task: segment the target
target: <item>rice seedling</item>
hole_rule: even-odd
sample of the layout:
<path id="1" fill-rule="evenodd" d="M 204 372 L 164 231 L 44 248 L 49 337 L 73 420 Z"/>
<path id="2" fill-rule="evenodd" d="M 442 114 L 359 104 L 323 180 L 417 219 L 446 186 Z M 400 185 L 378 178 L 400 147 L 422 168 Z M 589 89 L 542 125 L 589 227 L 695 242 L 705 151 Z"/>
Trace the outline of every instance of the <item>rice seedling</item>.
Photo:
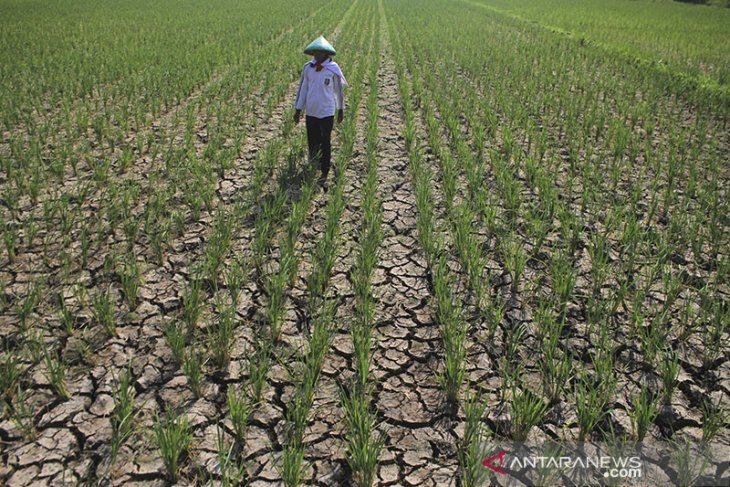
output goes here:
<path id="1" fill-rule="evenodd" d="M 445 152 L 442 156 L 443 167 L 442 169 L 443 183 L 444 201 L 449 210 L 452 208 L 457 189 L 457 176 L 458 174 L 453 159 L 450 154 Z"/>
<path id="2" fill-rule="evenodd" d="M 282 464 L 279 470 L 279 473 L 284 485 L 288 487 L 300 486 L 304 472 L 304 446 L 299 439 L 287 443 L 284 448 L 282 455 Z"/>
<path id="3" fill-rule="evenodd" d="M 608 345 L 608 336 L 604 328 L 601 334 L 597 341 L 597 352 L 590 358 L 596 375 L 596 382 L 595 387 L 599 388 L 601 392 L 608 400 L 614 392 L 616 388 L 617 378 L 617 369 L 612 349 Z"/>
<path id="4" fill-rule="evenodd" d="M 96 322 L 103 328 L 108 335 L 113 336 L 116 334 L 116 329 L 115 306 L 111 291 L 111 285 L 107 285 L 105 289 L 97 289 L 93 296 L 91 301 L 92 309 L 92 313 Z"/>
<path id="5" fill-rule="evenodd" d="M 117 270 L 122 286 L 122 291 L 124 295 L 124 299 L 131 310 L 137 309 L 139 289 L 141 281 L 140 271 L 136 256 L 131 252 L 124 257 L 120 270 Z"/>
<path id="6" fill-rule="evenodd" d="M 481 310 L 480 314 L 482 318 L 487 324 L 488 334 L 490 338 L 494 337 L 499 325 L 504 317 L 507 304 L 507 301 L 499 296 L 492 297 L 485 293 L 485 302 Z"/>
<path id="7" fill-rule="evenodd" d="M 527 325 L 523 322 L 514 325 L 508 330 L 506 338 L 506 345 L 501 367 L 503 376 L 505 380 L 505 385 L 510 384 L 514 385 L 518 383 L 522 372 L 522 368 L 520 364 L 519 350 L 524 341 L 527 331 Z"/>
<path id="8" fill-rule="evenodd" d="M 134 215 L 130 215 L 125 218 L 123 222 L 122 228 L 126 239 L 127 244 L 126 248 L 128 252 L 132 252 L 140 230 L 141 226 L 140 222 Z"/>
<path id="9" fill-rule="evenodd" d="M 46 346 L 44 340 L 44 334 L 40 329 L 36 328 L 30 328 L 32 329 L 26 330 L 22 338 L 23 348 L 28 353 L 29 357 L 33 364 L 38 364 L 43 360 L 43 356 Z"/>
<path id="10" fill-rule="evenodd" d="M 526 216 L 528 224 L 528 231 L 530 236 L 530 240 L 534 242 L 532 250 L 530 254 L 530 258 L 534 258 L 539 254 L 551 228 L 551 216 L 545 214 L 546 212 L 537 208 L 531 208 L 528 212 Z"/>
<path id="11" fill-rule="evenodd" d="M 11 400 L 18 384 L 18 381 L 21 374 L 18 358 L 13 352 L 5 352 L 0 363 L 0 395 L 6 400 Z"/>
<path id="12" fill-rule="evenodd" d="M 46 346 L 43 346 L 42 350 L 45 367 L 45 374 L 47 379 L 60 398 L 67 400 L 71 398 L 71 394 L 68 389 L 66 381 L 66 366 L 62 357 L 59 353 L 55 353 L 53 357 L 50 355 Z"/>
<path id="13" fill-rule="evenodd" d="M 12 407 L 11 418 L 13 423 L 25 438 L 32 440 L 36 438 L 37 434 L 37 429 L 34 420 L 36 409 L 35 405 L 30 401 L 21 385 L 17 383 L 14 398 L 11 403 Z"/>
<path id="14" fill-rule="evenodd" d="M 134 432 L 134 427 L 133 423 L 137 412 L 134 402 L 135 398 L 135 390 L 132 384 L 131 371 L 131 363 L 115 379 L 112 389 L 112 397 L 114 405 L 111 415 L 112 432 L 111 445 L 111 465 L 115 464 L 120 448 Z"/>
<path id="15" fill-rule="evenodd" d="M 202 387 L 203 367 L 206 361 L 202 353 L 193 342 L 185 355 L 182 364 L 183 372 L 187 378 L 188 384 L 196 399 L 201 397 L 202 393 Z"/>
<path id="16" fill-rule="evenodd" d="M 702 416 L 702 428 L 703 432 L 702 441 L 704 443 L 709 443 L 724 426 L 727 422 L 730 416 L 719 401 L 716 405 L 708 399 L 704 399 L 701 403 L 700 408 Z"/>
<path id="17" fill-rule="evenodd" d="M 708 367 L 716 360 L 720 357 L 727 348 L 727 333 L 730 328 L 730 308 L 722 306 L 721 301 L 717 300 L 712 304 L 703 307 L 701 312 L 702 332 L 703 352 L 702 354 L 703 366 Z"/>
<path id="18" fill-rule="evenodd" d="M 203 259 L 203 267 L 209 280 L 217 290 L 219 270 L 228 251 L 230 244 L 232 227 L 231 222 L 231 216 L 219 207 L 213 225 L 213 230 L 206 247 Z"/>
<path id="19" fill-rule="evenodd" d="M 483 468 L 482 461 L 488 454 L 483 441 L 485 431 L 482 421 L 486 413 L 487 405 L 480 393 L 474 393 L 468 386 L 465 393 L 464 405 L 465 423 L 463 436 L 460 438 L 457 453 L 459 459 L 461 478 L 464 486 L 475 487 L 483 484 L 488 475 L 488 470 Z"/>
<path id="20" fill-rule="evenodd" d="M 85 226 L 81 231 L 79 235 L 81 263 L 81 267 L 85 267 L 88 263 L 89 252 L 91 248 L 92 243 L 92 239 L 91 234 L 89 228 Z"/>
<path id="21" fill-rule="evenodd" d="M 228 364 L 230 360 L 230 352 L 236 326 L 236 320 L 235 307 L 232 305 L 224 305 L 216 324 L 208 328 L 208 342 L 211 352 L 213 360 L 219 368 L 224 369 Z"/>
<path id="22" fill-rule="evenodd" d="M 697 451 L 691 443 L 686 441 L 676 440 L 671 443 L 671 463 L 677 474 L 677 485 L 690 486 L 696 485 L 700 477 L 710 464 L 708 457 L 701 451 Z"/>
<path id="23" fill-rule="evenodd" d="M 181 365 L 184 361 L 185 355 L 185 349 L 186 341 L 185 332 L 182 325 L 171 319 L 167 324 L 165 328 L 165 335 L 166 341 L 172 353 L 174 359 L 177 365 Z"/>
<path id="24" fill-rule="evenodd" d="M 579 428 L 578 441 L 583 442 L 594 430 L 607 413 L 606 408 L 608 399 L 603 393 L 601 388 L 595 387 L 592 379 L 587 373 L 583 373 L 577 382 L 575 388 L 575 403 L 577 419 Z"/>
<path id="25" fill-rule="evenodd" d="M 504 257 L 506 267 L 511 277 L 511 291 L 514 296 L 518 292 L 520 281 L 525 269 L 527 259 L 524 248 L 520 242 L 512 236 L 503 242 L 501 251 Z"/>
<path id="26" fill-rule="evenodd" d="M 264 257 L 267 253 L 269 249 L 271 235 L 274 229 L 273 207 L 277 199 L 264 201 L 261 210 L 261 214 L 255 219 L 255 227 L 254 238 L 252 243 L 254 267 L 260 272 L 264 261 Z M 283 192 L 277 193 L 282 202 L 282 206 L 285 197 Z"/>
<path id="27" fill-rule="evenodd" d="M 41 284 L 37 282 L 33 282 L 29 284 L 25 296 L 19 300 L 15 306 L 15 312 L 20 324 L 21 330 L 27 330 L 28 320 L 40 301 L 41 297 Z"/>
<path id="28" fill-rule="evenodd" d="M 693 334 L 695 334 L 700 324 L 700 318 L 699 313 L 696 313 L 695 309 L 695 304 L 691 293 L 688 291 L 684 298 L 684 302 L 680 312 L 679 321 L 681 329 L 678 332 L 679 342 L 686 342 Z"/>
<path id="29" fill-rule="evenodd" d="M 465 268 L 469 284 L 474 296 L 474 301 L 479 308 L 480 306 L 484 290 L 489 284 L 488 279 L 483 279 L 483 271 L 486 265 L 486 259 L 482 256 L 479 243 L 472 232 L 472 221 L 473 217 L 472 212 L 468 209 L 468 205 L 462 204 L 455 208 L 453 212 L 454 216 L 454 234 L 455 246 L 461 262 Z"/>
<path id="30" fill-rule="evenodd" d="M 265 288 L 269 301 L 264 312 L 265 320 L 269 328 L 273 340 L 278 340 L 281 332 L 281 324 L 284 312 L 285 289 L 289 279 L 285 271 L 280 271 L 267 277 L 265 281 Z M 289 265 L 283 262 L 281 265 Z"/>
<path id="31" fill-rule="evenodd" d="M 173 235 L 180 236 L 183 232 L 185 227 L 186 221 L 186 215 L 184 211 L 180 210 L 172 210 L 171 215 L 172 229 Z"/>
<path id="32" fill-rule="evenodd" d="M 254 349 L 246 363 L 246 367 L 251 389 L 251 398 L 254 403 L 259 403 L 262 399 L 264 385 L 265 387 L 267 375 L 271 365 L 273 344 L 267 338 L 254 343 Z"/>
<path id="33" fill-rule="evenodd" d="M 225 275 L 226 286 L 230 294 L 232 305 L 235 308 L 238 302 L 240 292 L 246 282 L 248 274 L 248 269 L 245 264 L 236 259 L 227 271 Z"/>
<path id="34" fill-rule="evenodd" d="M 183 305 L 182 315 L 185 322 L 187 324 L 188 334 L 192 334 L 196 326 L 202 310 L 202 302 L 203 298 L 202 281 L 197 273 L 192 276 L 190 280 L 186 282 L 182 301 Z"/>
<path id="35" fill-rule="evenodd" d="M 510 399 L 511 412 L 510 431 L 511 437 L 514 441 L 523 442 L 527 439 L 532 428 L 539 425 L 545 418 L 549 410 L 549 406 L 537 394 L 526 388 L 518 394 L 517 386 L 513 386 L 511 390 L 511 401 Z"/>
<path id="36" fill-rule="evenodd" d="M 639 442 L 643 441 L 649 428 L 656 418 L 658 414 L 657 402 L 655 397 L 651 394 L 645 386 L 643 386 L 638 394 L 634 395 L 631 401 L 631 409 L 628 413 L 631 420 L 635 438 Z"/>
<path id="37" fill-rule="evenodd" d="M 355 373 L 357 378 L 356 383 L 360 386 L 364 387 L 367 383 L 370 370 L 371 362 L 372 330 L 372 316 L 374 312 L 372 301 L 368 300 L 357 306 L 360 319 L 352 325 L 351 332 L 356 362 L 355 363 Z"/>
<path id="38" fill-rule="evenodd" d="M 425 174 L 416 178 L 415 184 L 416 202 L 418 208 L 417 225 L 419 240 L 423 248 L 426 259 L 430 268 L 435 262 L 438 244 L 436 234 L 436 227 L 433 214 L 433 198 L 430 192 L 429 183 Z M 421 158 L 420 154 L 412 157 Z"/>
<path id="39" fill-rule="evenodd" d="M 236 391 L 232 386 L 228 386 L 227 400 L 230 418 L 234 429 L 236 440 L 243 445 L 245 439 L 246 427 L 250 417 L 253 412 L 253 406 L 242 390 Z"/>
<path id="40" fill-rule="evenodd" d="M 565 390 L 566 386 L 573 376 L 573 360 L 570 354 L 566 351 L 562 351 L 562 358 L 557 351 L 557 347 L 545 349 L 538 365 L 542 377 L 543 389 L 548 398 L 551 402 L 559 399 Z"/>
<path id="41" fill-rule="evenodd" d="M 153 432 L 167 475 L 169 481 L 174 483 L 177 482 L 179 465 L 189 454 L 192 441 L 192 431 L 187 417 L 183 415 L 177 415 L 173 412 L 168 410 L 163 419 L 156 415 L 153 427 Z"/>
<path id="42" fill-rule="evenodd" d="M 223 430 L 219 427 L 217 430 L 217 453 L 218 463 L 217 465 L 220 477 L 221 486 L 225 487 L 242 485 L 247 474 L 246 463 L 234 453 L 234 443 L 227 447 Z"/>
<path id="43" fill-rule="evenodd" d="M 0 310 L 4 312 L 8 309 L 8 300 L 4 292 L 0 292 Z M 6 280 L 2 278 L 0 278 L 0 287 L 5 288 L 7 288 Z"/>
<path id="44" fill-rule="evenodd" d="M 575 285 L 576 277 L 571 264 L 567 256 L 560 252 L 553 254 L 551 262 L 551 275 L 553 283 L 553 288 L 556 300 L 558 304 L 559 314 L 564 315 L 569 301 Z"/>
<path id="45" fill-rule="evenodd" d="M 349 465 L 352 470 L 354 483 L 359 487 L 371 487 L 377 478 L 377 470 L 381 453 L 385 444 L 385 432 L 377 430 L 376 419 L 370 408 L 370 397 L 361 387 L 350 390 L 340 386 L 340 403 L 345 415 L 347 447 L 346 456 Z"/>
<path id="46" fill-rule="evenodd" d="M 655 314 L 648 326 L 638 326 L 637 331 L 641 344 L 641 348 L 645 359 L 652 367 L 656 366 L 657 359 L 666 341 L 666 332 L 668 329 L 667 322 L 670 316 L 665 312 L 659 314 Z"/>
<path id="47" fill-rule="evenodd" d="M 434 288 L 434 296 L 436 303 L 436 315 L 439 323 L 444 350 L 444 370 L 437 375 L 437 379 L 446 394 L 447 400 L 453 404 L 458 404 L 460 392 L 466 373 L 466 350 L 465 346 L 466 328 L 463 318 L 463 313 L 460 303 L 453 297 L 451 280 L 448 274 L 446 256 L 442 253 L 435 268 L 433 284 Z"/>
<path id="48" fill-rule="evenodd" d="M 3 241 L 6 249 L 8 260 L 11 264 L 15 260 L 16 254 L 16 247 L 18 239 L 17 228 L 9 222 L 4 222 L 3 235 Z"/>
<path id="49" fill-rule="evenodd" d="M 662 400 L 663 404 L 670 404 L 672 399 L 673 394 L 678 384 L 678 379 L 680 368 L 679 360 L 676 353 L 665 352 L 659 371 L 662 381 L 663 386 L 662 395 Z"/>

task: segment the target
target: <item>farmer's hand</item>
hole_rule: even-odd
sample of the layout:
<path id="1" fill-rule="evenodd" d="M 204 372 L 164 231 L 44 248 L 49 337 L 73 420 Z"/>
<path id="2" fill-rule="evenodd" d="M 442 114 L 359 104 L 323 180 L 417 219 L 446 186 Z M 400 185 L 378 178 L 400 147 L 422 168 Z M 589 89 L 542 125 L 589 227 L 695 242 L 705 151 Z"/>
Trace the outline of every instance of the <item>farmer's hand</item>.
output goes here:
<path id="1" fill-rule="evenodd" d="M 339 109 L 341 110 L 338 110 L 337 118 L 337 122 L 340 123 L 343 121 L 344 113 L 343 109 Z"/>
<path id="2" fill-rule="evenodd" d="M 301 115 L 301 110 L 296 110 L 294 116 L 294 123 L 295 125 L 299 123 Z"/>

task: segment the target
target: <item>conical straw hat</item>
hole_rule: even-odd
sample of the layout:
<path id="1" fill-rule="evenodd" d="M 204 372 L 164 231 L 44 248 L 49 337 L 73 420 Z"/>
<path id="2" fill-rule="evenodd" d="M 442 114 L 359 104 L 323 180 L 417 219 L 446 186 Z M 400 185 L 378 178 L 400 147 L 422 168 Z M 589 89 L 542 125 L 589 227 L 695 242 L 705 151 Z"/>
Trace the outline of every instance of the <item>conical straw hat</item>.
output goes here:
<path id="1" fill-rule="evenodd" d="M 304 50 L 304 54 L 312 55 L 314 51 L 323 51 L 327 52 L 332 55 L 337 54 L 334 48 L 323 36 L 319 36 L 307 46 Z"/>

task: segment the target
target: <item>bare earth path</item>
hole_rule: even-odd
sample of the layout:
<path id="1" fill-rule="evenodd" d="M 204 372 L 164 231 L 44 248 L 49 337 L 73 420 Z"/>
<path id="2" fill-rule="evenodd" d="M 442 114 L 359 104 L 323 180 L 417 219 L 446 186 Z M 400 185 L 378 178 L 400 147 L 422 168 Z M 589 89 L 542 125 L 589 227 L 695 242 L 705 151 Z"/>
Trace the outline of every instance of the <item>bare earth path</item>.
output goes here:
<path id="1" fill-rule="evenodd" d="M 383 242 L 380 251 L 380 263 L 374 277 L 373 291 L 377 304 L 373 375 L 377 381 L 376 406 L 383 420 L 388 439 L 379 474 L 382 485 L 455 485 L 457 466 L 451 422 L 442 411 L 442 394 L 435 379 L 434 372 L 440 360 L 440 342 L 439 331 L 430 306 L 425 257 L 417 241 L 415 196 L 404 142 L 400 134 L 403 127 L 403 110 L 397 88 L 397 80 L 385 22 L 381 19 L 382 43 L 378 101 L 380 112 L 379 194 L 383 196 Z"/>

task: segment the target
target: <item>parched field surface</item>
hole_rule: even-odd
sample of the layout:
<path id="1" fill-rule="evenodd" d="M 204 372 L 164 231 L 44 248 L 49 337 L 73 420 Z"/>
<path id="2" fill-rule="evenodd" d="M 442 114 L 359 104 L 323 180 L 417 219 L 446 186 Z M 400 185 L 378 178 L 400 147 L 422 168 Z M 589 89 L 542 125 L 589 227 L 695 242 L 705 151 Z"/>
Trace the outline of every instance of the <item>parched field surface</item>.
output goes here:
<path id="1" fill-rule="evenodd" d="M 640 445 L 654 472 L 644 485 L 728 484 L 730 373 L 729 331 L 730 125 L 726 79 L 730 51 L 682 50 L 668 67 L 630 60 L 631 53 L 598 46 L 504 11 L 504 3 L 485 0 L 344 0 L 285 2 L 274 0 L 196 2 L 77 2 L 71 5 L 17 0 L 1 2 L 0 211 L 4 244 L 0 260 L 0 485 L 401 485 L 572 484 L 558 472 L 501 475 L 481 462 L 511 441 L 541 443 L 552 441 Z M 293 106 L 306 44 L 321 33 L 332 42 L 347 79 L 345 119 L 334 131 L 333 164 L 327 191 L 318 187 L 316 169 L 307 162 L 304 124 L 293 125 Z M 640 53 L 650 49 L 652 35 L 635 37 Z M 599 475 L 583 483 L 627 483 Z"/>

